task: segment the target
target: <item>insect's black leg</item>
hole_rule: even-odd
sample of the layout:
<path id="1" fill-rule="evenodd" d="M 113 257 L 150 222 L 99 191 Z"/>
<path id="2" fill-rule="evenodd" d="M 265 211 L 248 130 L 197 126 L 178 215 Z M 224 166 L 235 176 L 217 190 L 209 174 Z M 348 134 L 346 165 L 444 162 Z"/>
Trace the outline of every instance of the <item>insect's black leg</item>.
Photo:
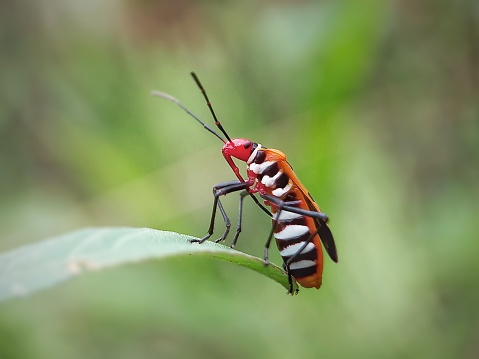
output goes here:
<path id="1" fill-rule="evenodd" d="M 288 260 L 283 262 L 283 268 L 286 272 L 288 276 L 289 285 L 289 289 L 288 294 L 294 295 L 293 294 L 293 285 L 292 276 L 290 270 L 290 265 L 293 261 L 306 247 L 308 243 L 310 243 L 313 238 L 318 234 L 318 230 L 314 231 L 316 232 L 313 232 L 297 252 L 291 256 Z M 299 289 L 296 289 L 296 295 L 299 291 Z"/>
<path id="2" fill-rule="evenodd" d="M 222 236 L 214 241 L 216 243 L 222 242 L 227 236 L 229 233 L 231 227 L 231 223 L 221 202 L 218 196 L 217 198 L 216 196 L 217 200 L 218 207 L 223 218 L 223 220 L 225 224 L 225 230 Z"/>
<path id="3" fill-rule="evenodd" d="M 222 205 L 219 199 L 220 195 L 225 195 L 229 193 L 242 190 L 247 187 L 247 182 L 241 182 L 237 180 L 232 181 L 221 183 L 213 187 L 214 200 L 212 213 L 209 228 L 206 236 L 199 240 L 192 240 L 192 242 L 197 242 L 202 243 L 213 235 L 217 207 L 219 207 L 221 213 L 223 217 L 226 227 L 225 231 L 221 237 L 215 242 L 223 241 L 229 232 L 230 222 Z"/>
<path id="4" fill-rule="evenodd" d="M 216 210 L 218 206 L 218 202 L 219 200 L 216 196 L 214 199 L 213 207 L 210 224 L 207 234 L 202 238 L 200 240 L 196 239 L 192 239 L 191 242 L 197 242 L 201 244 L 202 243 L 209 239 L 213 233 L 214 227 L 214 221 L 216 214 Z"/>
<path id="5" fill-rule="evenodd" d="M 272 215 L 269 210 L 265 208 L 265 206 L 260 203 L 258 199 L 253 195 L 255 194 L 249 193 L 251 197 L 258 206 L 270 217 L 272 217 Z"/>
<path id="6" fill-rule="evenodd" d="M 283 261 L 283 269 L 286 273 L 288 277 L 289 289 L 287 293 L 293 295 L 293 288 L 294 290 L 293 283 L 293 278 L 291 274 L 289 266 Z M 294 294 L 297 294 L 299 291 L 299 289 L 297 288 Z"/>
<path id="7" fill-rule="evenodd" d="M 286 268 L 286 270 L 288 277 L 289 287 L 288 294 L 293 294 L 293 281 L 292 276 L 288 265 Z"/>
<path id="8" fill-rule="evenodd" d="M 264 265 L 267 266 L 269 265 L 269 248 L 273 234 L 276 223 L 276 221 L 275 221 L 272 226 L 270 233 L 267 240 L 265 244 L 264 255 Z"/>
<path id="9" fill-rule="evenodd" d="M 308 238 L 296 253 L 294 253 L 286 262 L 285 260 L 285 265 L 288 269 L 289 267 L 289 266 L 294 260 L 306 247 L 318 233 L 319 230 L 317 228 Z"/>
<path id="10" fill-rule="evenodd" d="M 273 197 L 262 193 L 261 197 L 276 205 L 278 209 L 274 217 L 272 229 L 268 238 L 265 248 L 265 258 L 266 266 L 268 263 L 268 250 L 274 231 L 275 226 L 282 210 L 286 211 L 296 213 L 316 219 L 324 222 L 325 224 L 329 218 L 325 214 L 313 211 L 304 210 L 300 208 L 294 207 L 295 202 L 286 202 L 276 197 Z M 312 233 L 298 251 L 295 253 L 287 260 L 283 262 L 283 269 L 287 272 L 289 285 L 289 290 L 288 294 L 293 294 L 293 283 L 292 276 L 290 270 L 290 265 L 294 260 L 306 247 L 318 233 L 321 227 L 318 227 L 315 232 Z M 296 294 L 298 291 L 296 289 Z"/>
<path id="11" fill-rule="evenodd" d="M 230 246 L 232 249 L 236 245 L 238 237 L 241 232 L 242 222 L 243 202 L 245 196 L 249 195 L 249 193 L 248 191 L 244 191 L 240 193 L 239 209 L 238 218 L 238 224 L 237 228 L 236 233 Z"/>
<path id="12" fill-rule="evenodd" d="M 258 199 L 251 193 L 247 191 L 245 191 L 240 193 L 239 213 L 238 220 L 238 225 L 237 230 L 230 247 L 232 248 L 236 245 L 238 237 L 241 231 L 242 219 L 242 213 L 243 201 L 245 196 L 250 195 L 254 202 L 270 217 L 272 217 L 272 215 L 268 209 L 266 209 L 266 207 L 260 203 Z"/>
<path id="13" fill-rule="evenodd" d="M 315 218 L 327 223 L 329 217 L 325 214 L 320 212 L 306 210 L 292 206 L 288 205 L 289 202 L 285 202 L 280 199 L 279 198 L 264 194 L 261 194 L 261 197 L 276 205 L 279 208 L 286 211 L 299 214 L 313 218 Z"/>
<path id="14" fill-rule="evenodd" d="M 222 236 L 215 241 L 215 243 L 223 242 L 227 236 L 229 232 L 231 226 L 230 221 L 218 197 L 224 195 L 247 188 L 247 184 L 243 182 L 238 181 L 234 181 L 231 186 L 224 187 L 219 191 L 215 192 L 215 197 L 218 198 L 218 206 L 223 217 L 226 226 L 225 231 Z M 249 193 L 246 191 L 240 194 L 240 203 L 238 225 L 237 230 L 235 236 L 231 245 L 231 248 L 233 248 L 241 231 L 242 212 L 243 200 L 244 196 Z"/>
<path id="15" fill-rule="evenodd" d="M 273 218 L 273 222 L 271 230 L 266 243 L 265 245 L 264 256 L 265 266 L 269 265 L 269 247 L 271 242 L 272 236 L 273 238 L 274 229 L 277 223 L 277 219 L 278 219 L 280 214 L 282 210 L 282 206 L 278 206 L 278 210 L 276 214 Z"/>
<path id="16" fill-rule="evenodd" d="M 261 195 L 261 197 L 280 207 L 284 210 L 313 218 L 316 222 L 319 235 L 327 253 L 334 262 L 338 262 L 338 256 L 333 236 L 329 228 L 326 224 L 328 221 L 328 217 L 324 213 L 313 211 L 305 210 L 294 206 L 298 204 L 298 201 L 284 202 L 280 199 L 272 196 L 266 195 Z"/>

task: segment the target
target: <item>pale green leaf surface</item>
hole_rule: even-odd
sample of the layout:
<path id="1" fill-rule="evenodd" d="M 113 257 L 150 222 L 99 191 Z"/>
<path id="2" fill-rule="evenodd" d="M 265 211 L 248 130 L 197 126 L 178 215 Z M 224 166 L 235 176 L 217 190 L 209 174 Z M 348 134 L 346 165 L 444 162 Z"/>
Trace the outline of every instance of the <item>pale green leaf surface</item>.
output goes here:
<path id="1" fill-rule="evenodd" d="M 242 253 L 225 246 L 208 241 L 200 245 L 189 241 L 196 238 L 176 233 L 145 228 L 113 227 L 83 229 L 36 243 L 23 246 L 0 255 L 0 301 L 4 301 L 15 297 L 26 296 L 39 290 L 50 287 L 81 274 L 86 271 L 93 271 L 105 268 L 134 262 L 178 256 L 200 255 L 225 261 L 249 268 L 266 276 L 281 284 L 288 289 L 289 285 L 285 272 L 280 268 L 272 264 L 266 267 L 262 259 Z M 298 284 L 294 283 L 296 289 Z"/>

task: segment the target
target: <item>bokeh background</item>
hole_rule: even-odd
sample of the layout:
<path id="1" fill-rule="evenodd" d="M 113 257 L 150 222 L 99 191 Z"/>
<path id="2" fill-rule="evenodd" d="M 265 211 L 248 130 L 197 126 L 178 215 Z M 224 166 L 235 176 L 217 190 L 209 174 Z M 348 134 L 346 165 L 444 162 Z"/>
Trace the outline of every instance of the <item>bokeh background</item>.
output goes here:
<path id="1" fill-rule="evenodd" d="M 136 226 L 170 230 L 200 236 L 206 232 L 212 200 L 211 186 L 234 177 L 220 153 L 221 143 L 173 104 L 148 94 L 153 88 L 173 94 L 204 120 L 212 123 L 209 112 L 188 72 L 195 70 L 206 87 L 218 115 L 232 137 L 246 137 L 286 153 L 296 172 L 329 217 L 339 250 L 339 265 L 326 260 L 322 290 L 303 290 L 292 299 L 281 286 L 251 271 L 224 263 L 195 258 L 144 263 L 86 275 L 60 287 L 0 305 L 0 358 L 7 358 L 329 358 L 479 358 L 479 183 L 479 5 L 475 0 L 251 1 L 46 1 L 22 0 L 0 3 L 0 251 L 4 251 L 85 226 Z M 245 206 L 244 230 L 237 249 L 260 256 L 271 222 L 248 200 Z M 225 198 L 225 206 L 235 222 L 238 197 Z M 273 262 L 280 263 L 279 255 L 273 250 Z"/>

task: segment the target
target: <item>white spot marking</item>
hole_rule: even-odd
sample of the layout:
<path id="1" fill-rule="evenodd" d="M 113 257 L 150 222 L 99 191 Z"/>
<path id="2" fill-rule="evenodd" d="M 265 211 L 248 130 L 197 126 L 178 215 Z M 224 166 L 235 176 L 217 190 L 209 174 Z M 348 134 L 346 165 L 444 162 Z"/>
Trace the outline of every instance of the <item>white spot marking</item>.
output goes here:
<path id="1" fill-rule="evenodd" d="M 304 242 L 301 242 L 294 244 L 287 247 L 280 252 L 281 256 L 284 257 L 288 257 L 293 255 L 297 253 L 301 248 L 304 244 Z M 306 245 L 306 247 L 301 251 L 301 255 L 302 254 L 306 253 L 315 249 L 314 243 L 310 242 Z"/>
<path id="2" fill-rule="evenodd" d="M 249 167 L 253 172 L 257 174 L 261 174 L 264 170 L 272 164 L 276 162 L 274 161 L 267 161 L 260 164 L 253 163 L 249 165 Z"/>
<path id="3" fill-rule="evenodd" d="M 281 231 L 277 233 L 274 233 L 274 237 L 277 239 L 284 240 L 290 240 L 290 239 L 299 237 L 307 233 L 309 233 L 309 229 L 307 226 L 301 225 L 288 225 Z"/>
<path id="4" fill-rule="evenodd" d="M 282 171 L 278 171 L 278 172 L 275 176 L 271 177 L 267 176 L 268 175 L 263 176 L 262 180 L 261 182 L 267 187 L 272 187 L 275 183 L 275 182 L 279 177 L 282 173 Z"/>
<path id="5" fill-rule="evenodd" d="M 303 215 L 284 210 L 282 210 L 278 218 L 274 217 L 278 221 L 287 221 L 295 219 L 302 217 L 302 216 Z M 275 215 L 276 215 L 276 213 L 272 213 Z"/>
<path id="6" fill-rule="evenodd" d="M 281 197 L 285 194 L 291 189 L 293 184 L 291 180 L 290 180 L 286 186 L 287 187 L 282 188 L 278 188 L 272 191 L 272 194 L 277 197 Z"/>
<path id="7" fill-rule="evenodd" d="M 316 263 L 314 261 L 310 260 L 302 260 L 300 261 L 291 263 L 289 267 L 291 271 L 292 270 L 299 269 L 315 266 L 316 266 Z"/>
<path id="8" fill-rule="evenodd" d="M 253 161 L 256 156 L 257 153 L 261 148 L 262 147 L 261 144 L 258 144 L 257 148 L 254 150 L 248 159 L 247 162 L 248 165 Z"/>

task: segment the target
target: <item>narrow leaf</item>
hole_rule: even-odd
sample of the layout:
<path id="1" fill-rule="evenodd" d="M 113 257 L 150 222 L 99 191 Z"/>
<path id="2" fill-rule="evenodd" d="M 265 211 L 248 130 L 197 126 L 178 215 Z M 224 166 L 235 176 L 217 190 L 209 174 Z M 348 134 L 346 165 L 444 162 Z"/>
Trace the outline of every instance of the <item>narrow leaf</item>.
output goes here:
<path id="1" fill-rule="evenodd" d="M 4 301 L 15 297 L 26 296 L 45 288 L 53 286 L 87 271 L 93 271 L 108 267 L 116 266 L 134 262 L 178 256 L 200 255 L 225 261 L 249 268 L 274 280 L 289 289 L 287 276 L 282 269 L 272 264 L 266 267 L 262 259 L 242 253 L 225 246 L 208 241 L 200 245 L 189 241 L 196 238 L 176 233 L 144 228 L 112 227 L 83 229 L 40 242 L 24 246 L 6 253 L 0 254 L 0 301 Z M 294 282 L 295 290 L 298 285 Z"/>

